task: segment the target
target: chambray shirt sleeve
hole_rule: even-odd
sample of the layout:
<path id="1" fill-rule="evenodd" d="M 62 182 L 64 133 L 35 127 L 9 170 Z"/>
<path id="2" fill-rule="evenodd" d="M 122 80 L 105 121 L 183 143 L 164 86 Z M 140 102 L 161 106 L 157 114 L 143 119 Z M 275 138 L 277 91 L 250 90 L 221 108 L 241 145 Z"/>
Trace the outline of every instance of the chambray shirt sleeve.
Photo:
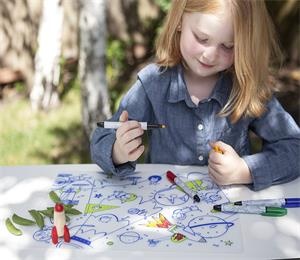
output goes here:
<path id="1" fill-rule="evenodd" d="M 262 117 L 253 120 L 249 128 L 262 138 L 263 144 L 262 151 L 256 154 L 245 156 L 243 158 L 249 167 L 253 180 L 253 184 L 249 185 L 249 188 L 257 191 L 268 187 L 272 185 L 285 183 L 293 180 L 300 176 L 300 162 L 299 158 L 300 150 L 300 131 L 298 126 L 293 119 L 282 107 L 276 98 L 273 97 L 267 106 L 267 110 Z"/>
<path id="2" fill-rule="evenodd" d="M 119 176 L 124 175 L 131 172 L 135 170 L 136 162 L 129 162 L 119 165 L 114 165 L 112 158 L 112 150 L 114 143 L 116 139 L 116 129 L 106 129 L 97 127 L 93 133 L 91 139 L 90 145 L 91 157 L 93 162 L 100 166 L 105 173 L 112 173 Z M 119 117 L 123 110 L 127 110 L 129 114 L 129 119 L 133 119 L 139 121 L 149 121 L 149 110 L 150 104 L 147 98 L 147 96 L 140 80 L 137 80 L 136 82 L 128 92 L 122 100 L 118 110 L 108 121 L 119 121 Z"/>

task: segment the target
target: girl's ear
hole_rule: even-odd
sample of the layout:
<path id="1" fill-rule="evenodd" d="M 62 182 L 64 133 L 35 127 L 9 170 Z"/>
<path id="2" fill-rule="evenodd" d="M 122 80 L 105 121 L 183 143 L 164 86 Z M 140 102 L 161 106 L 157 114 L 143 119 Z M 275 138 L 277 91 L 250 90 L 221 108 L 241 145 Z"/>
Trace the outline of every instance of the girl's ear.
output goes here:
<path id="1" fill-rule="evenodd" d="M 177 27 L 177 31 L 181 31 L 181 22 Z"/>

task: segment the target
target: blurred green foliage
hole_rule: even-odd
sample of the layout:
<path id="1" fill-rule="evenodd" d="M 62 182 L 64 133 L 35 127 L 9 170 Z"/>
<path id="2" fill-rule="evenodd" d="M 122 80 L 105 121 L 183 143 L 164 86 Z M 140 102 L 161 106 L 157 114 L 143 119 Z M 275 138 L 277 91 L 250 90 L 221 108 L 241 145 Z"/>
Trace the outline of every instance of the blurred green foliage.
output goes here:
<path id="1" fill-rule="evenodd" d="M 63 105 L 57 109 L 47 113 L 43 112 L 33 113 L 32 112 L 29 102 L 23 98 L 19 97 L 15 98 L 15 102 L 8 102 L 0 106 L 0 165 L 21 165 L 67 163 L 85 163 L 90 162 L 90 157 L 88 152 L 88 144 L 83 143 L 83 137 L 80 107 L 80 89 L 77 81 L 63 100 Z"/>
<path id="2" fill-rule="evenodd" d="M 122 93 L 120 93 L 120 88 L 114 88 L 118 83 L 118 79 L 120 76 L 121 71 L 123 71 L 125 66 L 125 54 L 126 44 L 120 40 L 114 39 L 108 39 L 106 54 L 106 74 L 107 82 L 109 89 L 111 109 L 113 111 L 115 111 L 118 103 L 117 101 Z"/>
<path id="3" fill-rule="evenodd" d="M 169 9 L 171 4 L 171 0 L 155 0 L 155 3 L 165 12 L 167 12 Z"/>

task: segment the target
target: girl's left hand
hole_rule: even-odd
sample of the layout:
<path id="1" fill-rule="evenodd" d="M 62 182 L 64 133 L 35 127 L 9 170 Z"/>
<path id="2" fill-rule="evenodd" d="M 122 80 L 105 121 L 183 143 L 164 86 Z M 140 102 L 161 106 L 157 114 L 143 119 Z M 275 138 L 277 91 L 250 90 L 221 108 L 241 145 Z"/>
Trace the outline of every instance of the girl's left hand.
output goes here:
<path id="1" fill-rule="evenodd" d="M 250 171 L 246 163 L 235 151 L 231 146 L 223 142 L 219 141 L 209 144 L 213 147 L 219 147 L 222 152 L 218 152 L 212 149 L 209 154 L 208 165 L 208 169 L 210 177 L 219 185 L 240 184 L 248 184 L 253 182 L 251 176 Z"/>

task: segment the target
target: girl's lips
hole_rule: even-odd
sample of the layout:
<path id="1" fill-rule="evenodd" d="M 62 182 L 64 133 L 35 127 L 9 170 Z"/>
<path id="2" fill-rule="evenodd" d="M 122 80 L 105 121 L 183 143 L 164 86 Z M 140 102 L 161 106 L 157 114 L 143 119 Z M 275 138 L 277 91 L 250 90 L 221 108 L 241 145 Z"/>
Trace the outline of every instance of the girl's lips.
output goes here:
<path id="1" fill-rule="evenodd" d="M 215 65 L 209 65 L 204 63 L 200 61 L 199 62 L 203 67 L 207 68 L 211 68 Z"/>

